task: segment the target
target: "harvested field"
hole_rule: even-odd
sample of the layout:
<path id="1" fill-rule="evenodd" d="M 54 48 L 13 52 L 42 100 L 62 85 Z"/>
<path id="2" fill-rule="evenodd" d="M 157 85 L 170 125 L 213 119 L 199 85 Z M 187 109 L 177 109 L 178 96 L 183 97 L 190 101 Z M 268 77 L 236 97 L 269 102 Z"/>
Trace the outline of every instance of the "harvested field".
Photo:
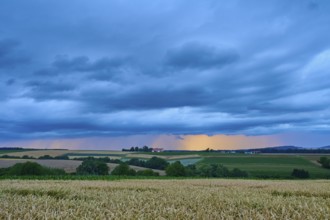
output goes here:
<path id="1" fill-rule="evenodd" d="M 119 159 L 119 160 L 123 157 L 115 156 L 93 156 L 91 157 L 98 158 L 106 158 L 115 159 Z M 84 158 L 87 158 L 92 156 L 78 156 L 80 155 L 70 156 L 71 155 L 67 156 L 70 158 L 68 159 Z"/>
<path id="2" fill-rule="evenodd" d="M 66 181 L 4 180 L 0 181 L 0 219 L 129 219 L 330 219 L 330 182 L 325 180 L 311 181 L 278 181 L 203 179 L 196 179 L 192 180 L 132 180 L 110 181 Z"/>
<path id="3" fill-rule="evenodd" d="M 197 162 L 201 161 L 201 158 L 189 158 L 187 159 L 179 159 L 169 160 L 170 163 L 177 162 L 175 161 L 180 161 L 181 164 L 185 166 L 196 164 Z"/>
<path id="4" fill-rule="evenodd" d="M 37 162 L 38 163 L 42 165 L 47 167 L 64 169 L 66 172 L 71 173 L 75 172 L 77 167 L 82 163 L 82 161 L 68 160 L 43 160 L 23 159 L 0 159 L 0 168 L 4 168 L 12 166 L 17 163 L 23 163 L 27 161 Z M 114 169 L 118 164 L 111 163 L 107 163 L 109 168 L 110 168 L 110 171 Z M 132 168 L 137 171 L 148 169 L 146 168 L 134 166 L 129 166 Z M 165 172 L 161 170 L 153 170 L 161 175 L 165 175 Z"/>
<path id="5" fill-rule="evenodd" d="M 145 159 L 149 159 L 156 156 L 154 155 L 149 154 L 145 154 L 131 153 L 133 154 L 126 155 L 126 158 L 134 158 Z M 157 156 L 157 157 L 165 159 L 168 157 L 165 156 Z"/>
<path id="6" fill-rule="evenodd" d="M 108 151 L 104 150 L 100 151 L 92 150 L 30 150 L 32 151 L 27 151 L 17 152 L 7 153 L 7 155 L 12 156 L 17 156 L 21 157 L 25 155 L 30 156 L 37 158 L 41 156 L 48 155 L 53 157 L 58 156 L 69 154 L 74 156 L 75 154 L 79 155 L 83 155 L 87 156 L 96 154 L 99 155 L 103 155 L 101 154 L 107 155 L 126 156 L 124 155 L 129 154 L 129 152 L 115 151 Z"/>
<path id="7" fill-rule="evenodd" d="M 53 156 L 51 157 L 60 156 L 66 154 L 72 151 L 66 150 L 33 150 L 31 151 L 25 151 L 19 152 L 9 153 L 6 155 L 12 156 L 16 156 L 21 157 L 25 155 L 32 157 L 38 158 L 38 157 L 46 155 Z"/>
<path id="8" fill-rule="evenodd" d="M 182 159 L 197 158 L 201 158 L 200 156 L 196 154 L 186 155 L 166 155 L 148 154 L 132 153 L 125 156 L 128 158 L 134 158 L 149 159 L 153 157 L 157 157 L 162 158 L 168 160 L 178 160 Z"/>
<path id="9" fill-rule="evenodd" d="M 166 159 L 173 160 L 188 159 L 193 158 L 201 158 L 201 156 L 196 154 L 192 154 L 190 155 L 186 155 L 172 156 L 168 156 L 168 158 Z"/>

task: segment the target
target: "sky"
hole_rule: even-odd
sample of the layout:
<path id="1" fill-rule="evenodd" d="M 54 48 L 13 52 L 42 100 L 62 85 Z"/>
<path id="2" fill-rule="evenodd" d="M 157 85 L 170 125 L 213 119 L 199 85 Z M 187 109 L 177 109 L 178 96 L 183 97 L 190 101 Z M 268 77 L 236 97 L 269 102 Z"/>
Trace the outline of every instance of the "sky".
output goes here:
<path id="1" fill-rule="evenodd" d="M 232 149 L 292 145 L 307 147 L 318 147 L 330 144 L 330 2 L 326 0 L 249 0 L 142 0 L 138 1 L 118 0 L 46 0 L 0 0 L 0 147 L 66 148 L 75 149 L 119 149 L 126 147 L 146 145 L 168 149 Z"/>

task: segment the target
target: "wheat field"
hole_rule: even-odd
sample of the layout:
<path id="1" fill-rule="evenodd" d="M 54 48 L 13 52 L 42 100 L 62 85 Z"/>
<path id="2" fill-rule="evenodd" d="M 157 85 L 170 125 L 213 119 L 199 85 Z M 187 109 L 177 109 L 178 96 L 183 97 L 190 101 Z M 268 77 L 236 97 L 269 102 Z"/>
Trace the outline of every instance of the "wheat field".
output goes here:
<path id="1" fill-rule="evenodd" d="M 190 180 L 131 180 L 109 181 L 61 181 L 49 180 L 45 181 L 29 180 L 0 180 L 0 219 L 330 219 L 330 181 L 322 180 L 300 181 L 278 181 L 203 179 L 194 179 Z"/>

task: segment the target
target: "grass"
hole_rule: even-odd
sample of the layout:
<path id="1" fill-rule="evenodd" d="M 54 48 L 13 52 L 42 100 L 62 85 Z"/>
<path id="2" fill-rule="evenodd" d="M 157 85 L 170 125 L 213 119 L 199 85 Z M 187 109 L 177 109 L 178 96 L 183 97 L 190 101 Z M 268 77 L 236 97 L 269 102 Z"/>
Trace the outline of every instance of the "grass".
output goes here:
<path id="1" fill-rule="evenodd" d="M 102 180 L 107 181 L 124 180 L 131 179 L 131 180 L 152 179 L 167 180 L 172 179 L 196 179 L 199 177 L 179 177 L 159 176 L 126 176 L 106 175 L 102 176 L 92 175 L 49 175 L 47 176 L 0 176 L 0 180 L 80 180 L 89 181 Z"/>
<path id="2" fill-rule="evenodd" d="M 11 153 L 22 152 L 31 151 L 33 150 L 25 149 L 21 149 L 9 150 L 5 149 L 7 150 L 0 150 L 0 155 L 3 155 Z"/>
<path id="3" fill-rule="evenodd" d="M 126 156 L 125 154 L 110 154 L 94 153 L 69 153 L 64 155 L 69 156 L 81 157 L 79 156 L 86 157 L 112 157 L 110 156 L 119 157 L 117 156 L 121 157 Z"/>
<path id="4" fill-rule="evenodd" d="M 189 158 L 187 159 L 180 159 L 176 160 L 178 159 L 171 160 L 167 160 L 171 163 L 173 163 L 177 161 L 180 161 L 181 164 L 185 166 L 195 164 L 203 159 L 199 158 Z"/>
<path id="5" fill-rule="evenodd" d="M 137 153 L 153 155 L 158 156 L 156 155 L 163 156 L 174 156 L 191 155 L 199 155 L 203 156 L 212 155 L 222 155 L 225 153 L 218 152 L 214 152 L 196 151 L 188 151 L 184 152 L 134 152 Z"/>
<path id="6" fill-rule="evenodd" d="M 247 155 L 243 156 L 239 155 L 230 155 L 232 156 L 225 155 L 227 156 L 210 157 L 206 157 L 198 163 L 213 163 L 222 164 L 229 168 L 238 168 L 248 172 L 253 177 L 261 177 L 268 178 L 266 177 L 277 178 L 289 178 L 293 169 L 298 168 L 307 170 L 310 174 L 311 178 L 330 178 L 330 170 L 325 169 L 313 163 L 307 159 L 302 156 L 296 155 L 256 155 Z"/>
<path id="7" fill-rule="evenodd" d="M 250 156 L 244 157 L 236 156 L 238 157 L 232 156 L 230 157 L 208 157 L 203 160 L 204 163 L 214 163 L 233 164 L 237 164 L 237 163 L 245 165 L 250 164 L 286 164 L 303 165 L 310 162 L 307 161 L 307 160 L 300 157 L 280 157 L 262 156 L 264 157 L 256 156 Z"/>
<path id="8" fill-rule="evenodd" d="M 186 165 L 198 163 L 219 163 L 231 169 L 234 168 L 239 168 L 248 172 L 252 178 L 289 178 L 293 169 L 297 168 L 308 170 L 312 178 L 316 178 L 320 179 L 325 178 L 330 178 L 330 170 L 327 170 L 320 167 L 317 161 L 321 156 L 326 156 L 330 157 L 329 155 L 315 154 L 258 154 L 254 155 L 240 154 L 227 154 L 219 152 L 205 152 L 201 151 L 181 152 L 161 152 L 157 153 L 149 152 L 132 152 L 110 151 L 79 151 L 57 150 L 37 150 L 26 152 L 19 152 L 16 150 L 11 155 L 22 156 L 25 154 L 36 157 L 42 156 L 48 154 L 52 156 L 66 155 L 70 155 L 71 158 L 76 156 L 81 157 L 91 156 L 98 157 L 109 157 L 113 159 L 120 159 L 124 161 L 134 158 L 146 160 L 154 156 L 162 157 L 170 162 L 179 161 L 183 164 Z M 69 166 L 63 169 L 69 172 L 73 172 L 76 167 L 67 165 Z M 4 152 L 6 151 L 0 151 L 0 154 Z M 10 154 L 7 150 L 6 154 Z"/>
<path id="9" fill-rule="evenodd" d="M 182 180 L 174 179 L 169 180 L 163 179 L 143 179 L 139 180 L 97 181 L 55 181 L 47 180 L 43 181 L 37 180 L 0 180 L 0 219 L 184 219 L 297 219 L 330 219 L 330 182 L 325 180 L 289 181 L 239 180 L 197 179 L 186 179 Z"/>

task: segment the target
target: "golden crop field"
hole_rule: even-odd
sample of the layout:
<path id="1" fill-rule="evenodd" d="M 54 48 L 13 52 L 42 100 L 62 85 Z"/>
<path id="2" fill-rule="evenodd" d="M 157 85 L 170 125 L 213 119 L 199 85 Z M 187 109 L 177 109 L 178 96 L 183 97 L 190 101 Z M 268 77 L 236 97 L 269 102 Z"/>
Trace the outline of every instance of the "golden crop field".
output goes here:
<path id="1" fill-rule="evenodd" d="M 330 219 L 330 181 L 324 180 L 294 181 L 231 180 L 216 179 L 195 179 L 191 180 L 131 180 L 109 181 L 61 181 L 49 180 L 45 181 L 29 180 L 0 180 L 0 219 Z"/>

